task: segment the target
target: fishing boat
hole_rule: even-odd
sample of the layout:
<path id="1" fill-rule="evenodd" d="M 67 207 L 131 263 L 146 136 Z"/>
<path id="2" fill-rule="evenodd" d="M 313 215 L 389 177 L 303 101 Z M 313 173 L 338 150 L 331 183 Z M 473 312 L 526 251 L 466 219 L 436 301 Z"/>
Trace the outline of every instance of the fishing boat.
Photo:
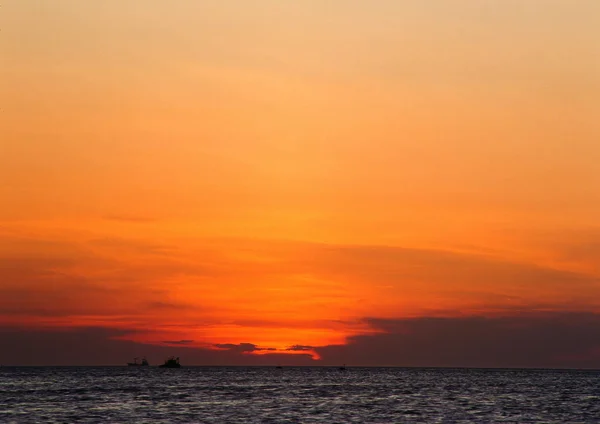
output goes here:
<path id="1" fill-rule="evenodd" d="M 131 366 L 149 366 L 149 363 L 145 357 L 143 357 L 141 362 L 137 362 L 139 358 L 134 358 L 134 362 L 132 364 L 131 362 L 126 365 Z"/>
<path id="2" fill-rule="evenodd" d="M 163 368 L 180 368 L 181 366 L 179 361 L 179 357 L 171 357 L 167 359 L 166 359 L 164 363 L 158 367 Z"/>

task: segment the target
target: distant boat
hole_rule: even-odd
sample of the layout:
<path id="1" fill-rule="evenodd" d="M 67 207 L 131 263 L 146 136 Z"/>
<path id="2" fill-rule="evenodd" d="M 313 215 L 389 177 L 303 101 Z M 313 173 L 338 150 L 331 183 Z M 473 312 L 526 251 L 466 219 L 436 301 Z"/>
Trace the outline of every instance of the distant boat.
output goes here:
<path id="1" fill-rule="evenodd" d="M 276 368 L 277 369 L 281 369 L 284 368 L 280 365 L 277 365 Z"/>
<path id="2" fill-rule="evenodd" d="M 133 363 L 129 363 L 126 365 L 131 366 L 149 366 L 149 363 L 145 357 L 143 357 L 141 362 L 142 363 L 138 362 L 138 358 L 134 358 L 134 362 Z"/>
<path id="3" fill-rule="evenodd" d="M 180 368 L 181 366 L 179 361 L 179 357 L 171 357 L 166 360 L 165 360 L 164 364 L 163 364 L 158 367 L 163 368 Z"/>
<path id="4" fill-rule="evenodd" d="M 346 366 L 345 364 L 340 367 L 339 366 L 339 370 L 344 371 L 346 370 Z"/>

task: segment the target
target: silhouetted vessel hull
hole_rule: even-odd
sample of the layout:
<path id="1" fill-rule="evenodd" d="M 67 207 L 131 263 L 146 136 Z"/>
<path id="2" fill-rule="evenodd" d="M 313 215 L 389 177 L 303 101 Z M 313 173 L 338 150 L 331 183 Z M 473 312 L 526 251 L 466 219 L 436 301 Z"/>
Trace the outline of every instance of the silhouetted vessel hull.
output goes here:
<path id="1" fill-rule="evenodd" d="M 179 358 L 176 358 L 172 357 L 164 361 L 166 362 L 158 367 L 163 368 L 181 368 L 181 366 L 179 362 Z"/>
<path id="2" fill-rule="evenodd" d="M 149 365 L 148 361 L 144 357 L 141 363 L 136 361 L 139 358 L 134 358 L 134 362 L 132 363 L 127 363 L 128 366 L 139 367 L 145 367 L 149 366 Z"/>
<path id="3" fill-rule="evenodd" d="M 179 364 L 163 364 L 158 367 L 162 368 L 181 368 L 181 365 Z"/>

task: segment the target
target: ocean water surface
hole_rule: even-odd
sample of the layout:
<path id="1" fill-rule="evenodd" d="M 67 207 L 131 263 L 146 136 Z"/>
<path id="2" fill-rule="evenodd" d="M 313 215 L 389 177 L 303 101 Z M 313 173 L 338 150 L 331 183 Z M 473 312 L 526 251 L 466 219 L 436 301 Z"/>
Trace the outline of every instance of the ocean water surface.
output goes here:
<path id="1" fill-rule="evenodd" d="M 186 367 L 179 369 L 162 369 L 150 367 L 1 367 L 0 372 L 0 423 L 323 423 L 378 423 L 427 422 L 596 423 L 600 422 L 600 371 L 367 368 L 347 368 L 344 372 L 337 368 L 317 367 Z"/>

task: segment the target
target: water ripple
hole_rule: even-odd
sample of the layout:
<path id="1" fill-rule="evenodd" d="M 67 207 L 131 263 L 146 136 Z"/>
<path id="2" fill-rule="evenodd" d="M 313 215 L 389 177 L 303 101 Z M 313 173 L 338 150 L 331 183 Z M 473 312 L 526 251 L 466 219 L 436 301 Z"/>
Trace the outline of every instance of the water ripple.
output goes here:
<path id="1" fill-rule="evenodd" d="M 537 423 L 600 422 L 600 373 L 589 371 L 408 369 L 394 368 L 350 368 L 344 373 L 335 368 L 300 368 L 188 367 L 176 370 L 164 370 L 155 368 L 131 369 L 125 367 L 53 368 L 5 368 L 0 368 L 0 423 L 62 423 L 67 422 L 90 423 L 150 422 L 157 423 L 222 423 L 233 422 L 256 423 L 349 423 L 436 422 L 450 423 L 489 422 Z"/>

